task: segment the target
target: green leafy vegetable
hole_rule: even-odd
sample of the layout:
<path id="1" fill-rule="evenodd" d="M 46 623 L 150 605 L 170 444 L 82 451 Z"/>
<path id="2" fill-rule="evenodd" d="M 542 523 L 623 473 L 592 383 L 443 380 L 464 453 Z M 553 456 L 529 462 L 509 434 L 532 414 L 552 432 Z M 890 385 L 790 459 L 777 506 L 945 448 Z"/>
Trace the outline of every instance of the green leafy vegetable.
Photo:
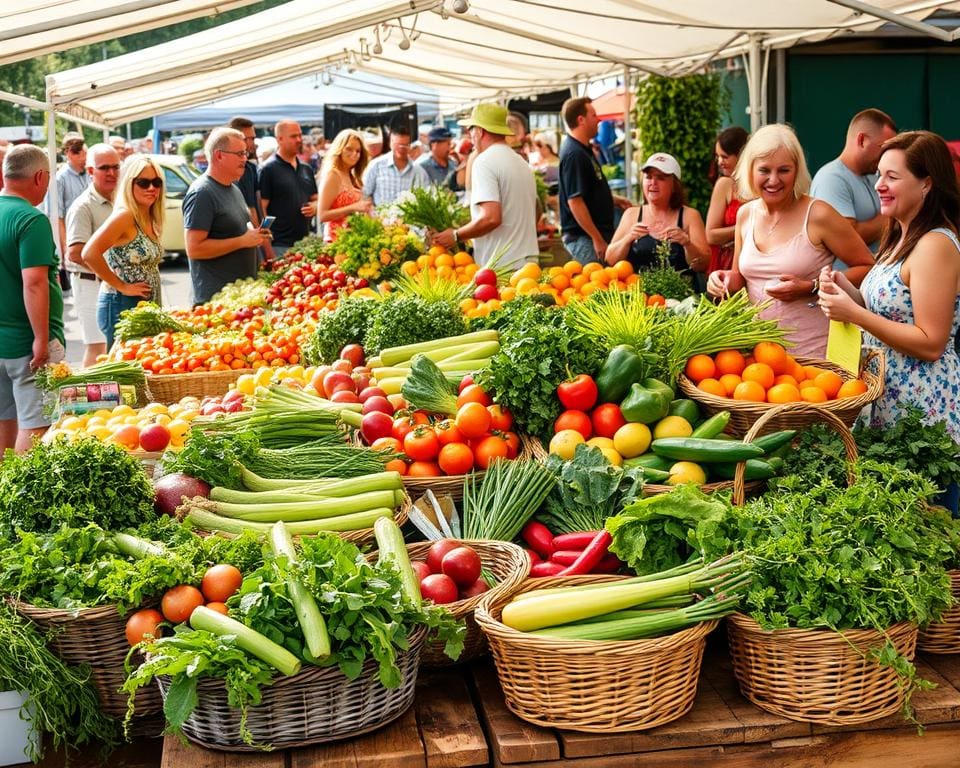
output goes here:
<path id="1" fill-rule="evenodd" d="M 49 444 L 39 443 L 21 455 L 9 453 L 0 470 L 0 533 L 9 537 L 17 528 L 26 531 L 48 531 L 58 529 L 62 523 L 78 526 L 93 521 L 107 529 L 117 530 L 139 524 L 154 517 L 152 487 L 140 462 L 121 447 L 104 443 L 93 437 L 82 437 L 71 441 L 56 440 Z"/>
<path id="2" fill-rule="evenodd" d="M 641 270 L 640 274 L 643 291 L 649 295 L 659 294 L 665 298 L 681 301 L 694 294 L 693 284 L 690 277 L 677 271 L 669 262 L 671 245 L 669 241 L 664 240 L 659 242 L 655 250 L 657 264 L 648 268 Z"/>
<path id="3" fill-rule="evenodd" d="M 461 226 L 470 220 L 469 209 L 459 203 L 456 194 L 448 188 L 435 185 L 428 187 L 415 187 L 402 195 L 396 202 L 403 222 L 411 226 L 429 228 L 439 232 L 449 228 Z"/>
<path id="4" fill-rule="evenodd" d="M 412 406 L 429 412 L 454 416 L 457 412 L 457 397 L 454 389 L 436 363 L 424 355 L 418 354 L 413 357 L 410 371 L 401 388 L 404 399 Z"/>
<path id="5" fill-rule="evenodd" d="M 364 338 L 363 347 L 368 356 L 378 354 L 382 349 L 463 334 L 466 330 L 464 319 L 458 307 L 452 303 L 427 301 L 415 295 L 391 294 L 378 304 L 372 322 Z"/>
<path id="6" fill-rule="evenodd" d="M 354 296 L 340 298 L 336 309 L 332 312 L 323 312 L 318 315 L 315 329 L 303 346 L 304 361 L 311 365 L 328 364 L 334 362 L 339 356 L 341 349 L 348 344 L 357 343 L 363 344 L 368 330 L 378 308 L 378 300 Z"/>
<path id="7" fill-rule="evenodd" d="M 143 338 L 156 335 L 165 332 L 179 332 L 198 333 L 199 329 L 178 320 L 172 315 L 164 311 L 156 304 L 152 302 L 140 301 L 136 307 L 121 312 L 115 328 L 115 337 L 121 342 L 134 338 Z"/>
<path id="8" fill-rule="evenodd" d="M 167 474 L 181 472 L 211 485 L 239 490 L 244 488 L 242 480 L 242 465 L 253 465 L 259 449 L 259 441 L 255 435 L 243 430 L 231 433 L 217 432 L 209 433 L 197 428 L 191 429 L 180 451 L 167 451 L 162 458 L 163 471 Z"/>

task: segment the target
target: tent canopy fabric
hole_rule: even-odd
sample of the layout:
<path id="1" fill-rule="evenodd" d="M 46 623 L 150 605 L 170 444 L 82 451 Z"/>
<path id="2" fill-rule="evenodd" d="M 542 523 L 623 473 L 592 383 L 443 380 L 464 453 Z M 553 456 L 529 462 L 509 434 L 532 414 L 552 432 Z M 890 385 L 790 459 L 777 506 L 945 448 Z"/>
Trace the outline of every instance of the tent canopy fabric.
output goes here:
<path id="1" fill-rule="evenodd" d="M 675 75 L 698 70 L 713 60 L 820 39 L 847 32 L 870 31 L 896 17 L 902 25 L 914 25 L 939 9 L 960 10 L 960 3 L 929 0 L 781 0 L 775 3 L 758 0 L 686 0 L 681 4 L 666 0 L 468 0 L 466 13 L 455 13 L 451 0 L 292 0 L 282 6 L 184 38 L 102 62 L 47 76 L 47 96 L 58 110 L 113 125 L 184 108 L 300 76 L 339 69 L 358 70 L 422 84 L 440 92 L 440 109 L 450 113 L 478 100 L 498 100 L 551 90 L 631 71 Z M 920 26 L 932 35 L 955 40 L 956 33 Z"/>
<path id="2" fill-rule="evenodd" d="M 306 125 L 320 125 L 323 121 L 325 104 L 347 105 L 376 103 L 393 104 L 415 101 L 420 117 L 437 115 L 439 106 L 438 95 L 435 90 L 368 73 L 359 72 L 352 74 L 342 72 L 331 76 L 329 84 L 316 75 L 277 84 L 248 93 L 214 101 L 209 104 L 159 115 L 155 119 L 155 127 L 160 130 L 206 128 L 225 124 L 234 115 L 243 115 L 258 125 L 271 126 L 282 118 L 296 118 Z"/>
<path id="3" fill-rule="evenodd" d="M 635 105 L 636 99 L 635 93 L 631 93 L 628 101 L 624 86 L 619 86 L 605 92 L 596 98 L 592 99 L 592 104 L 596 111 L 599 120 L 622 120 L 629 104 L 630 110 Z"/>

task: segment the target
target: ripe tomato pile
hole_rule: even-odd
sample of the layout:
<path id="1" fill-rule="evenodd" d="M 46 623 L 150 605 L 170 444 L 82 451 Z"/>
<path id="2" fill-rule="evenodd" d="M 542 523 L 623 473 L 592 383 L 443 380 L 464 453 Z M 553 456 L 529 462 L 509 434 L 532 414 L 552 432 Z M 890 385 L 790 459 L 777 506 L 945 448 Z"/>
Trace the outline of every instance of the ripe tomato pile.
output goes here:
<path id="1" fill-rule="evenodd" d="M 302 262 L 288 269 L 268 290 L 266 296 L 267 305 L 274 310 L 294 310 L 301 319 L 316 320 L 322 310 L 335 309 L 341 290 L 346 296 L 369 285 L 367 279 L 350 276 L 337 267 L 325 256 L 313 262 Z"/>

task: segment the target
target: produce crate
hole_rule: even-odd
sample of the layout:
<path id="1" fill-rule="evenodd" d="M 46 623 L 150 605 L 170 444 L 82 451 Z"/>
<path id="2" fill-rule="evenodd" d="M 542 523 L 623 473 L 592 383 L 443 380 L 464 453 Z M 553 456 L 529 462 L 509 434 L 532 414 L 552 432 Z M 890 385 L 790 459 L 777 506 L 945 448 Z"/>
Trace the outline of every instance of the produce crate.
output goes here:
<path id="1" fill-rule="evenodd" d="M 846 426 L 851 427 L 864 407 L 878 399 L 883 392 L 886 362 L 883 352 L 877 349 L 870 349 L 862 361 L 859 377 L 867 384 L 867 391 L 862 395 L 819 403 L 800 402 L 783 404 L 775 425 L 777 429 L 801 428 L 821 420 L 819 414 L 831 413 L 839 417 Z M 685 397 L 696 401 L 709 416 L 724 410 L 731 412 L 731 418 L 726 431 L 738 436 L 746 434 L 752 424 L 764 414 L 777 407 L 773 404 L 734 400 L 713 395 L 701 390 L 688 378 L 681 373 L 678 384 Z M 837 373 L 845 381 L 853 378 L 848 371 L 828 361 L 811 358 L 797 357 L 797 361 L 803 365 L 814 366 Z M 871 370 L 873 361 L 877 369 Z"/>
<path id="2" fill-rule="evenodd" d="M 220 750 L 246 752 L 303 746 L 356 737 L 384 726 L 402 715 L 413 703 L 421 650 L 427 633 L 426 628 L 420 627 L 408 638 L 409 649 L 397 652 L 396 661 L 401 673 L 401 685 L 389 690 L 378 683 L 378 663 L 368 658 L 356 680 L 350 680 L 336 667 L 305 667 L 296 675 L 277 678 L 272 685 L 263 689 L 261 704 L 250 707 L 246 724 L 254 738 L 255 746 L 245 744 L 240 737 L 241 711 L 228 705 L 226 689 L 221 679 L 201 678 L 197 683 L 198 705 L 183 725 L 183 731 L 190 740 L 202 746 Z M 166 699 L 171 684 L 169 677 L 158 677 L 160 694 Z"/>
<path id="3" fill-rule="evenodd" d="M 0 766 L 18 765 L 29 761 L 30 752 L 38 747 L 37 741 L 39 732 L 32 727 L 30 705 L 23 706 L 27 700 L 25 694 L 18 691 L 0 691 Z"/>
<path id="4" fill-rule="evenodd" d="M 96 690 L 104 713 L 121 719 L 127 712 L 128 694 L 118 692 L 126 678 L 124 663 L 130 647 L 125 636 L 125 622 L 133 611 L 121 615 L 116 605 L 107 605 L 73 611 L 37 607 L 21 601 L 11 600 L 11 604 L 20 615 L 32 621 L 50 634 L 50 646 L 67 663 L 89 665 L 91 672 L 90 679 Z M 141 717 L 159 712 L 163 708 L 159 692 L 153 687 L 140 689 L 136 698 L 135 717 Z"/>
<path id="5" fill-rule="evenodd" d="M 497 579 L 497 583 L 486 593 L 442 606 L 456 619 L 465 619 L 466 636 L 462 654 L 457 661 L 453 661 L 443 652 L 443 642 L 428 642 L 423 650 L 422 659 L 424 666 L 438 667 L 470 661 L 484 655 L 488 649 L 486 637 L 477 625 L 474 615 L 475 609 L 483 597 L 490 595 L 509 597 L 529 575 L 530 559 L 521 547 L 507 542 L 488 540 L 472 540 L 466 539 L 461 542 L 474 549 L 481 558 L 482 567 Z M 424 560 L 432 542 L 409 544 L 407 548 L 411 560 Z"/>
<path id="6" fill-rule="evenodd" d="M 475 610 L 476 621 L 487 636 L 508 709 L 517 716 L 537 725 L 579 731 L 606 733 L 647 729 L 678 719 L 692 708 L 697 692 L 697 683 L 707 635 L 718 625 L 717 621 L 704 622 L 662 637 L 629 641 L 575 641 L 537 636 L 512 629 L 500 622 L 501 611 L 512 595 L 487 594 Z M 517 592 L 620 580 L 617 576 L 548 577 L 526 581 Z"/>
<path id="7" fill-rule="evenodd" d="M 920 631 L 918 639 L 917 648 L 927 653 L 946 654 L 953 654 L 960 653 L 960 570 L 953 570 L 949 572 L 951 580 L 951 590 L 953 597 L 953 606 L 945 611 L 940 621 L 932 623 Z"/>
<path id="8" fill-rule="evenodd" d="M 201 398 L 205 396 L 217 397 L 225 394 L 241 375 L 254 373 L 254 369 L 234 369 L 226 371 L 216 371 L 161 375 L 147 374 L 147 386 L 153 402 L 168 404 L 174 403 L 187 396 Z"/>

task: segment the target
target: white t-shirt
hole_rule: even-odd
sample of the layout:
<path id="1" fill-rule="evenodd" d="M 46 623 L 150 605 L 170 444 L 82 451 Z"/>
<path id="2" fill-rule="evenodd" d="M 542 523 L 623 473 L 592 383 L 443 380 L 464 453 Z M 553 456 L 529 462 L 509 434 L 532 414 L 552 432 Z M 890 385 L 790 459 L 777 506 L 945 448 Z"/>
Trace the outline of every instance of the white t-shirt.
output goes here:
<path id="1" fill-rule="evenodd" d="M 536 184 L 532 169 L 522 158 L 504 143 L 495 143 L 479 154 L 473 164 L 470 195 L 472 217 L 477 218 L 480 214 L 479 202 L 499 202 L 501 207 L 501 225 L 489 233 L 474 240 L 474 261 L 482 266 L 487 264 L 495 254 L 504 252 L 497 262 L 497 267 L 516 268 L 539 254 L 536 231 Z"/>

